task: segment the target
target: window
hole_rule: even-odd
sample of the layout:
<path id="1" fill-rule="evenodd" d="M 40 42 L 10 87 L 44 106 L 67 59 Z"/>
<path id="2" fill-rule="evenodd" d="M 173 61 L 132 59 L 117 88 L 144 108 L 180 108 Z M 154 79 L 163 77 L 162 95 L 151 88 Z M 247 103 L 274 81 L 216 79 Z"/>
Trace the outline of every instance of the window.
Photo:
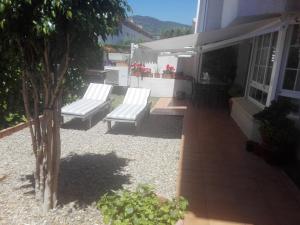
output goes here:
<path id="1" fill-rule="evenodd" d="M 300 25 L 298 24 L 296 25 L 292 25 L 289 27 L 287 41 L 288 39 L 288 44 L 286 57 L 286 61 L 284 73 L 284 77 L 282 85 L 282 89 L 281 94 L 292 97 L 297 95 L 294 95 L 298 93 L 298 97 L 300 94 Z"/>
<path id="2" fill-rule="evenodd" d="M 271 33 L 260 36 L 254 39 L 253 47 L 253 51 L 250 72 L 250 76 L 248 94 L 249 99 L 250 99 L 262 106 L 266 105 L 268 94 L 271 77 L 275 58 L 276 45 L 278 36 L 278 32 L 274 33 Z"/>

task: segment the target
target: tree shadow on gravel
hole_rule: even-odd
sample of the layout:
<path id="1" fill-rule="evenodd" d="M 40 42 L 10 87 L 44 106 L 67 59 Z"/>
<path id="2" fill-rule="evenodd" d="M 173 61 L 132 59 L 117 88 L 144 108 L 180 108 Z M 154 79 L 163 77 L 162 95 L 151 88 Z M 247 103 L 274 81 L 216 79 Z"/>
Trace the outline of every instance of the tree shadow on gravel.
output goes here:
<path id="1" fill-rule="evenodd" d="M 61 159 L 60 168 L 58 194 L 59 205 L 64 205 L 73 202 L 75 203 L 76 207 L 84 208 L 99 200 L 102 195 L 110 191 L 121 189 L 123 184 L 130 184 L 130 176 L 122 174 L 123 169 L 128 165 L 129 160 L 125 158 L 120 158 L 113 152 L 105 155 L 97 154 L 85 154 L 83 155 L 73 154 Z M 26 190 L 23 195 L 34 194 L 34 180 L 33 175 L 24 175 L 21 179 L 25 184 L 18 188 Z"/>
<path id="2" fill-rule="evenodd" d="M 79 130 L 83 130 L 85 131 L 90 129 L 103 119 L 104 118 L 106 114 L 104 112 L 100 112 L 98 113 L 92 117 L 92 119 L 91 128 L 89 126 L 89 121 L 87 120 L 83 121 L 79 118 L 76 118 L 70 119 L 61 125 L 61 128 L 66 129 Z"/>
<path id="3" fill-rule="evenodd" d="M 121 189 L 123 184 L 130 184 L 130 176 L 121 174 L 124 167 L 128 164 L 129 160 L 124 158 L 118 158 L 114 152 L 105 155 L 95 154 L 76 155 L 78 154 L 71 155 L 61 160 L 60 169 L 58 195 L 59 203 L 63 205 L 74 201 L 81 207 L 86 207 L 99 199 L 104 194 L 113 190 Z"/>
<path id="4" fill-rule="evenodd" d="M 137 131 L 134 125 L 127 123 L 115 123 L 112 128 L 113 129 L 107 133 L 117 135 L 132 135 L 145 137 L 149 137 L 169 139 L 180 139 L 182 134 L 183 121 L 181 116 L 177 116 L 155 115 L 150 115 L 149 117 L 144 119 L 141 123 L 141 126 Z"/>

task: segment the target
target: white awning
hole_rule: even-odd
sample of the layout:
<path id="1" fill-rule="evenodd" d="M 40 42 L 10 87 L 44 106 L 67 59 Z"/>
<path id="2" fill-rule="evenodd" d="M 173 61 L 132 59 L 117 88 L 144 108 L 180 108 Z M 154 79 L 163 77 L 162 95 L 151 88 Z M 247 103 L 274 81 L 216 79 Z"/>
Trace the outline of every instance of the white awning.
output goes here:
<path id="1" fill-rule="evenodd" d="M 273 32 L 279 30 L 283 23 L 280 16 L 274 18 L 266 19 L 255 22 L 248 23 L 234 26 L 212 31 L 195 34 L 186 35 L 172 38 L 165 39 L 149 42 L 139 44 L 140 48 L 145 48 L 153 51 L 160 52 L 181 52 L 201 49 L 202 52 L 210 51 L 236 44 L 243 40 L 247 39 L 267 33 Z"/>
<path id="2" fill-rule="evenodd" d="M 148 48 L 149 49 L 160 52 L 162 51 L 167 52 L 171 52 L 186 51 L 194 48 L 199 44 L 197 43 L 199 34 L 189 34 L 191 35 L 186 35 L 170 38 L 147 42 L 139 44 L 140 47 Z"/>

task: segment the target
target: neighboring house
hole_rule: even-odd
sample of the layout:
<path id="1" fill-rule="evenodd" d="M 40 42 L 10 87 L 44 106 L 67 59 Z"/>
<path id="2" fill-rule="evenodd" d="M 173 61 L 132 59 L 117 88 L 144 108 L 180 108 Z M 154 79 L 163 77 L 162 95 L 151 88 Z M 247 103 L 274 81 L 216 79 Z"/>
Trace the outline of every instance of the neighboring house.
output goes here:
<path id="1" fill-rule="evenodd" d="M 119 27 L 118 34 L 108 36 L 104 43 L 108 45 L 126 45 L 130 46 L 131 43 L 147 42 L 153 40 L 152 35 L 147 32 L 140 26 L 129 20 L 125 20 Z M 128 70 L 129 54 L 121 52 L 117 52 L 115 53 L 108 53 L 104 60 L 105 62 L 105 68 L 108 72 L 106 78 L 106 82 L 121 86 L 128 86 Z"/>
<path id="2" fill-rule="evenodd" d="M 106 40 L 105 39 L 105 44 L 118 45 L 120 45 L 125 44 L 130 45 L 130 43 L 136 43 L 149 41 L 153 40 L 153 39 L 152 35 L 147 32 L 140 26 L 129 20 L 125 20 L 120 26 L 119 29 L 119 33 L 115 35 L 108 36 Z"/>
<path id="3" fill-rule="evenodd" d="M 258 134 L 257 125 L 252 116 L 261 110 L 266 106 L 269 106 L 273 100 L 280 98 L 286 98 L 300 105 L 300 0 L 294 0 L 198 0 L 197 16 L 195 20 L 195 34 L 145 43 L 139 45 L 143 51 L 150 51 L 147 49 L 168 53 L 175 56 L 180 54 L 184 54 L 195 51 L 197 54 L 186 60 L 185 64 L 181 67 L 183 72 L 193 76 L 197 79 L 203 75 L 202 64 L 205 53 L 235 45 L 238 49 L 236 83 L 244 87 L 244 96 L 233 99 L 232 111 L 231 115 L 248 138 L 257 140 L 260 138 Z M 292 116 L 300 122 L 300 114 Z"/>

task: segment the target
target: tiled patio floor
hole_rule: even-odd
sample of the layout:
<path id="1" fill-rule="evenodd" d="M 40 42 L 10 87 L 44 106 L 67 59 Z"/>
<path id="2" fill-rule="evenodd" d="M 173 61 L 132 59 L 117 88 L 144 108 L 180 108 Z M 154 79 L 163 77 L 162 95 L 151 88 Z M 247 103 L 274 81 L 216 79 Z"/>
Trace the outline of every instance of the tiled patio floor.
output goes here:
<path id="1" fill-rule="evenodd" d="M 177 100 L 173 98 L 160 98 L 152 109 L 151 112 L 151 114 L 160 115 L 168 115 L 179 116 L 183 116 L 187 108 L 187 101 L 185 100 Z"/>
<path id="2" fill-rule="evenodd" d="M 198 109 L 188 106 L 185 113 L 184 122 L 180 170 L 180 174 L 178 178 L 178 194 L 184 196 L 188 199 L 190 204 L 188 213 L 185 220 L 185 225 L 198 225 L 203 224 L 207 225 L 242 224 L 265 225 L 300 225 L 300 203 L 299 192 L 286 176 L 278 169 L 268 165 L 261 159 L 245 151 L 245 143 L 246 139 L 237 126 L 226 111 L 203 108 Z"/>

